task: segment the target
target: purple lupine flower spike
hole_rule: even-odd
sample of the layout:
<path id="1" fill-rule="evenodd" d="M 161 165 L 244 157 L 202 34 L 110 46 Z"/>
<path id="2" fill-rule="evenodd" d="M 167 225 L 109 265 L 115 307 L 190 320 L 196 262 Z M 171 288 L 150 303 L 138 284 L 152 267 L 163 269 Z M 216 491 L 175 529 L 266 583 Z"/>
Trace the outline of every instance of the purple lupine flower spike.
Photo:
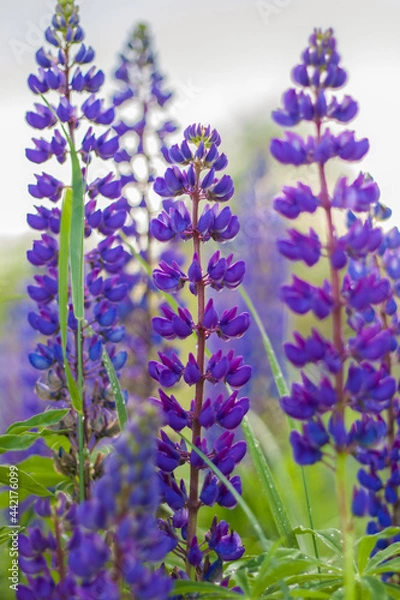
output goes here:
<path id="1" fill-rule="evenodd" d="M 121 245 L 118 234 L 128 217 L 129 209 L 128 203 L 121 195 L 122 184 L 112 171 L 101 177 L 93 177 L 91 163 L 93 159 L 105 161 L 112 157 L 118 149 L 118 138 L 109 127 L 114 117 L 114 109 L 107 106 L 98 94 L 104 80 L 102 71 L 93 66 L 94 50 L 82 42 L 84 35 L 79 23 L 78 9 L 73 2 L 59 2 L 51 25 L 46 32 L 46 39 L 50 47 L 41 48 L 36 55 L 40 73 L 28 77 L 29 88 L 40 98 L 40 93 L 47 98 L 52 108 L 49 113 L 42 101 L 35 103 L 35 111 L 28 112 L 27 119 L 31 126 L 50 132 L 47 138 L 34 139 L 35 148 L 27 151 L 27 157 L 35 163 L 42 163 L 54 157 L 60 163 L 67 162 L 68 148 L 61 125 L 65 127 L 79 155 L 85 188 L 85 239 L 91 238 L 85 249 L 84 282 L 85 317 L 88 326 L 84 326 L 81 340 L 77 340 L 77 323 L 70 304 L 68 318 L 67 357 L 62 356 L 58 304 L 58 254 L 61 210 L 59 202 L 68 184 L 44 171 L 35 175 L 37 181 L 28 188 L 33 198 L 43 200 L 47 205 L 35 206 L 36 212 L 28 215 L 28 224 L 42 235 L 27 253 L 28 260 L 38 271 L 28 289 L 29 296 L 38 306 L 28 314 L 29 323 L 43 339 L 29 355 L 30 364 L 42 373 L 35 389 L 42 399 L 72 409 L 60 425 L 69 431 L 70 453 L 60 450 L 56 456 L 56 467 L 74 477 L 77 469 L 77 451 L 78 443 L 75 413 L 71 406 L 64 368 L 64 361 L 66 357 L 76 378 L 77 344 L 82 345 L 84 391 L 85 433 L 85 445 L 90 453 L 101 438 L 115 435 L 118 431 L 114 399 L 106 371 L 102 363 L 102 351 L 105 347 L 117 372 L 121 370 L 127 358 L 127 351 L 118 349 L 118 344 L 124 339 L 124 329 L 118 321 L 118 304 L 124 300 L 132 286 L 132 276 L 127 273 L 126 266 L 131 257 Z M 87 473 L 86 496 L 90 496 L 90 477 Z M 99 199 L 108 201 L 104 209 L 98 205 Z"/>
<path id="2" fill-rule="evenodd" d="M 160 200 L 152 189 L 159 165 L 164 162 L 163 149 L 169 135 L 176 130 L 176 125 L 167 117 L 173 94 L 165 88 L 165 79 L 159 69 L 157 56 L 154 49 L 154 42 L 149 26 L 139 22 L 131 33 L 118 60 L 118 66 L 114 74 L 118 88 L 112 97 L 117 120 L 113 127 L 119 138 L 120 148 L 115 157 L 116 166 L 123 186 L 123 192 L 129 201 L 132 220 L 124 225 L 123 231 L 132 240 L 141 256 L 153 269 L 159 261 L 159 246 L 150 227 L 151 220 L 160 208 Z M 126 342 L 129 346 L 133 363 L 124 371 L 123 382 L 134 397 L 146 398 L 155 392 L 154 382 L 147 372 L 147 363 L 155 354 L 155 349 L 160 347 L 163 338 L 152 330 L 152 318 L 157 312 L 158 300 L 152 280 L 141 268 L 135 275 L 135 294 L 121 305 L 120 311 L 127 331 Z M 170 244 L 166 255 L 174 253 L 176 261 L 180 264 L 184 261 L 177 251 L 173 235 L 169 235 Z M 177 222 L 176 227 L 182 226 Z"/>
<path id="3" fill-rule="evenodd" d="M 331 121 L 341 124 L 350 122 L 357 113 L 357 103 L 347 95 L 341 101 L 331 92 L 345 84 L 347 76 L 340 63 L 333 31 L 315 30 L 302 57 L 302 63 L 293 70 L 293 81 L 303 89 L 294 88 L 284 95 L 283 108 L 272 113 L 276 123 L 291 127 L 302 121 L 308 121 L 314 125 L 314 134 L 305 139 L 288 131 L 284 140 L 274 139 L 271 144 L 271 153 L 281 163 L 294 165 L 313 164 L 319 173 L 320 191 L 314 191 L 300 183 L 294 188 L 284 188 L 283 195 L 275 200 L 275 210 L 291 220 L 305 212 L 314 212 L 317 208 L 324 213 L 327 233 L 325 242 L 312 230 L 305 234 L 293 229 L 289 230 L 289 237 L 278 242 L 278 250 L 291 261 L 303 261 L 308 267 L 320 262 L 322 253 L 328 257 L 329 279 L 315 285 L 297 277 L 281 289 L 281 299 L 297 314 L 313 313 L 320 321 L 330 316 L 332 325 L 331 335 L 327 338 L 315 328 L 307 339 L 295 333 L 294 342 L 285 345 L 286 356 L 293 365 L 302 369 L 308 364 L 317 364 L 322 373 L 320 379 L 312 382 L 302 371 L 302 382 L 293 384 L 290 395 L 281 399 L 282 408 L 286 413 L 302 422 L 302 432 L 292 431 L 291 441 L 295 458 L 299 464 L 308 465 L 322 460 L 335 468 L 350 454 L 363 465 L 358 474 L 359 486 L 354 489 L 353 512 L 361 516 L 368 512 L 373 519 L 368 527 L 369 534 L 399 521 L 394 508 L 397 500 L 397 459 L 397 425 L 398 401 L 395 397 L 397 384 L 391 372 L 391 362 L 397 348 L 398 319 L 395 295 L 398 231 L 385 235 L 376 222 L 390 214 L 379 202 L 379 188 L 370 176 L 362 173 L 353 181 L 341 177 L 331 191 L 328 186 L 324 164 L 333 158 L 351 162 L 360 160 L 368 150 L 368 139 L 357 140 L 353 131 L 346 130 L 334 135 L 327 126 Z M 347 232 L 343 235 L 334 221 L 341 211 L 347 211 Z M 340 513 L 343 532 L 350 519 L 346 507 L 342 502 Z M 393 476 L 386 480 L 381 471 L 390 468 Z M 351 331 L 345 338 L 345 317 Z M 332 454 L 328 452 L 329 447 L 334 449 L 335 464 L 331 464 Z M 353 418 L 346 418 L 350 410 Z"/>
<path id="4" fill-rule="evenodd" d="M 211 238 L 220 241 L 232 239 L 239 228 L 237 219 L 224 204 L 233 195 L 233 184 L 230 176 L 219 173 L 227 164 L 226 156 L 219 151 L 220 137 L 216 130 L 195 124 L 185 129 L 183 142 L 164 152 L 170 166 L 162 178 L 156 178 L 154 188 L 160 196 L 169 198 L 167 207 L 152 223 L 152 234 L 161 242 L 174 238 L 191 241 L 193 258 L 187 271 L 182 270 L 176 262 L 162 261 L 153 274 L 155 286 L 174 294 L 186 285 L 196 298 L 197 316 L 186 309 L 173 310 L 170 306 L 163 307 L 163 317 L 154 317 L 153 324 L 155 330 L 166 339 L 185 338 L 195 332 L 197 339 L 196 353 L 189 353 L 187 361 L 182 361 L 173 353 L 159 353 L 160 360 L 149 362 L 149 373 L 165 388 L 172 388 L 182 379 L 193 391 L 193 400 L 189 410 L 183 409 L 170 391 L 159 390 L 159 400 L 153 399 L 163 410 L 167 422 L 177 433 L 187 426 L 192 430 L 192 441 L 229 479 L 237 491 L 241 491 L 240 477 L 231 474 L 246 452 L 246 442 L 235 440 L 235 432 L 249 408 L 249 399 L 239 396 L 239 390 L 250 378 L 251 368 L 245 364 L 242 357 L 220 348 L 207 360 L 205 355 L 206 341 L 213 333 L 223 341 L 243 336 L 251 321 L 247 313 L 239 313 L 235 307 L 218 313 L 212 299 L 207 299 L 207 288 L 213 288 L 219 292 L 224 288 L 233 289 L 241 285 L 245 270 L 244 261 L 236 261 L 231 253 L 226 257 L 219 250 L 214 253 L 206 264 L 203 255 L 203 244 Z M 220 483 L 195 451 L 189 451 L 184 443 L 176 443 L 163 431 L 158 444 L 157 463 L 159 467 L 163 501 L 169 505 L 175 515 L 163 522 L 165 529 L 177 543 L 175 553 L 185 557 L 187 574 L 195 567 L 198 578 L 206 580 L 214 564 L 222 565 L 222 561 L 234 560 L 243 554 L 244 548 L 236 532 L 230 531 L 228 523 L 215 521 L 203 540 L 197 530 L 197 514 L 202 505 L 212 506 L 216 503 L 226 507 L 234 507 L 236 502 L 224 485 Z M 222 394 L 214 401 L 203 396 L 206 380 L 212 384 L 223 382 L 236 389 L 232 394 Z M 190 467 L 190 484 L 188 490 L 182 480 L 178 480 L 178 467 L 186 462 Z M 217 423 L 221 433 L 212 444 L 203 435 L 203 430 Z M 179 197 L 187 195 L 190 201 L 187 207 Z M 211 565 L 208 551 L 213 552 L 216 557 Z"/>
<path id="5" fill-rule="evenodd" d="M 113 452 L 106 457 L 103 463 L 103 475 L 93 486 L 91 499 L 84 502 L 77 507 L 65 494 L 59 493 L 57 502 L 51 506 L 49 498 L 38 499 L 35 510 L 37 516 L 53 521 L 55 531 L 45 532 L 43 528 L 31 527 L 19 536 L 21 570 L 26 576 L 28 584 L 19 584 L 17 599 L 22 600 L 29 597 L 40 597 L 46 588 L 48 599 L 66 598 L 79 598 L 88 600 L 92 598 L 108 598 L 119 600 L 121 584 L 138 600 L 167 600 L 173 582 L 158 565 L 176 544 L 157 524 L 156 513 L 160 500 L 159 481 L 154 464 L 156 449 L 156 435 L 159 425 L 159 416 L 154 406 L 148 404 L 136 407 L 135 414 L 114 444 Z M 194 543 L 192 553 L 194 561 L 199 554 Z"/>

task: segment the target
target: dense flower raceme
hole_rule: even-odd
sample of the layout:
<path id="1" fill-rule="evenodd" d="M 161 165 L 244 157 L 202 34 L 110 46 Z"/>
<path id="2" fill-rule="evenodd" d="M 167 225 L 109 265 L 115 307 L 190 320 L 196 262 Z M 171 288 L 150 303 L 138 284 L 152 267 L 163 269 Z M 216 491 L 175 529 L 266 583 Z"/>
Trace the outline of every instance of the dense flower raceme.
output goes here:
<path id="1" fill-rule="evenodd" d="M 60 123 L 67 129 L 80 157 L 85 187 L 85 237 L 92 239 L 87 243 L 85 258 L 85 319 L 89 326 L 84 326 L 81 340 L 77 340 L 77 323 L 70 304 L 68 323 L 67 358 L 76 375 L 78 355 L 78 344 L 82 343 L 85 422 L 85 443 L 91 450 L 100 438 L 116 433 L 117 427 L 113 397 L 106 372 L 102 364 L 102 350 L 105 345 L 117 372 L 124 366 L 127 355 L 125 351 L 118 351 L 116 345 L 124 339 L 124 328 L 118 324 L 118 303 L 124 300 L 133 282 L 125 267 L 130 257 L 119 242 L 118 233 L 125 226 L 129 229 L 129 205 L 121 193 L 122 184 L 112 173 L 89 180 L 90 164 L 94 157 L 103 161 L 113 157 L 118 148 L 118 137 L 112 134 L 111 129 L 97 131 L 94 127 L 111 125 L 115 109 L 105 106 L 103 100 L 95 96 L 103 84 L 104 74 L 91 65 L 95 52 L 82 42 L 84 35 L 79 23 L 78 10 L 73 4 L 64 2 L 57 5 L 51 26 L 46 30 L 45 37 L 52 49 L 41 49 L 35 54 L 40 72 L 29 77 L 29 88 L 39 97 L 34 110 L 27 113 L 27 121 L 34 129 L 52 129 L 52 138 L 33 138 L 35 148 L 26 150 L 27 158 L 35 164 L 42 164 L 54 156 L 60 164 L 68 160 L 67 144 Z M 28 224 L 42 234 L 27 254 L 29 262 L 40 270 L 28 288 L 29 297 L 37 303 L 37 309 L 30 312 L 28 317 L 31 326 L 45 338 L 29 356 L 31 364 L 44 374 L 36 384 L 36 392 L 42 399 L 70 406 L 70 400 L 67 388 L 61 347 L 58 305 L 58 240 L 61 213 L 59 203 L 66 187 L 64 183 L 47 172 L 36 175 L 36 183 L 29 186 L 29 193 L 36 199 L 45 199 L 50 204 L 36 207 L 36 212 L 28 215 Z M 70 431 L 71 453 L 59 457 L 60 467 L 68 470 L 71 476 L 76 473 L 76 457 L 77 435 L 75 421 L 70 415 L 60 425 Z M 101 197 L 111 202 L 103 209 L 97 203 Z M 52 110 L 41 99 L 41 95 L 46 96 Z"/>
<path id="2" fill-rule="evenodd" d="M 159 388 L 159 399 L 154 401 L 162 408 L 168 425 L 178 433 L 186 427 L 191 429 L 192 442 L 228 477 L 237 491 L 241 492 L 240 476 L 233 474 L 235 466 L 244 456 L 246 449 L 245 441 L 235 441 L 235 432 L 249 408 L 249 399 L 239 395 L 239 390 L 250 378 L 251 368 L 245 364 L 242 357 L 220 349 L 206 359 L 205 354 L 206 340 L 213 334 L 224 340 L 242 336 L 249 326 L 249 313 L 238 313 L 236 306 L 217 313 L 213 300 L 206 298 L 206 289 L 234 289 L 241 284 L 245 271 L 244 261 L 235 261 L 232 254 L 226 257 L 218 250 L 211 255 L 207 264 L 203 264 L 202 244 L 212 239 L 219 242 L 231 240 L 239 230 L 238 219 L 224 203 L 232 197 L 234 189 L 230 176 L 219 174 L 227 165 L 226 156 L 219 151 L 220 137 L 216 131 L 201 125 L 192 125 L 185 130 L 183 142 L 169 149 L 166 154 L 171 165 L 163 177 L 155 180 L 154 189 L 164 199 L 164 210 L 151 224 L 151 232 L 158 241 L 165 242 L 175 238 L 192 241 L 193 255 L 188 271 L 183 271 L 176 262 L 162 261 L 154 273 L 154 281 L 157 287 L 169 293 L 175 293 L 186 285 L 194 296 L 197 306 L 197 318 L 186 308 L 174 309 L 168 305 L 163 306 L 162 315 L 153 319 L 154 330 L 168 340 L 185 339 L 195 333 L 197 340 L 197 352 L 189 354 L 187 361 L 182 362 L 174 352 L 159 353 L 159 361 L 149 361 L 149 373 L 164 389 Z M 229 525 L 224 521 L 219 522 L 215 519 L 202 540 L 197 531 L 197 514 L 200 506 L 212 506 L 216 503 L 225 507 L 234 507 L 236 502 L 230 491 L 222 484 L 194 450 L 189 450 L 184 442 L 177 443 L 163 430 L 158 445 L 157 459 L 163 499 L 173 511 L 173 516 L 163 522 L 162 526 L 175 542 L 174 552 L 185 560 L 187 573 L 195 566 L 198 578 L 208 579 L 222 561 L 235 560 L 243 554 L 244 549 L 237 533 L 229 530 Z M 186 384 L 194 389 L 193 400 L 189 410 L 185 410 L 169 389 L 177 385 L 182 378 Z M 214 384 L 224 382 L 233 388 L 232 392 L 222 394 L 212 401 L 204 396 L 204 385 L 206 381 Z M 178 480 L 177 468 L 187 462 L 190 466 L 190 482 L 188 490 L 183 480 Z M 211 447 L 201 429 L 206 430 L 217 423 L 221 432 Z M 177 198 L 187 195 L 191 201 L 189 207 Z"/>
<path id="3" fill-rule="evenodd" d="M 153 268 L 158 262 L 158 246 L 149 230 L 151 218 L 160 208 L 159 198 L 151 189 L 158 169 L 165 169 L 165 161 L 161 153 L 168 136 L 176 130 L 176 126 L 167 116 L 173 93 L 164 89 L 164 78 L 159 69 L 152 36 L 148 25 L 139 23 L 132 32 L 119 59 L 118 67 L 114 74 L 120 89 L 114 95 L 113 100 L 117 121 L 113 128 L 119 137 L 120 147 L 114 158 L 123 183 L 123 190 L 129 199 L 132 217 L 137 225 L 131 232 L 131 238 L 136 242 L 137 250 L 145 261 Z M 155 348 L 160 346 L 161 338 L 153 332 L 151 321 L 158 304 L 153 283 L 146 273 L 142 270 L 138 273 L 134 296 L 127 300 L 129 310 L 124 321 L 127 331 L 126 342 L 130 347 L 133 364 L 129 363 L 124 371 L 122 380 L 132 394 L 146 398 L 154 392 L 154 383 L 147 371 L 147 363 L 155 354 Z M 174 252 L 173 243 L 168 246 L 168 253 Z M 176 259 L 181 262 L 176 251 Z"/>
<path id="4" fill-rule="evenodd" d="M 39 527 L 32 527 L 19 536 L 20 559 L 19 564 L 28 581 L 28 585 L 20 584 L 17 593 L 18 600 L 34 600 L 45 597 L 49 599 L 60 600 L 82 599 L 117 600 L 121 599 L 121 583 L 129 596 L 138 600 L 167 600 L 173 582 L 162 569 L 156 567 L 164 558 L 171 547 L 171 539 L 157 527 L 156 513 L 159 503 L 159 483 L 154 464 L 156 448 L 156 435 L 160 420 L 154 407 L 148 404 L 136 407 L 135 414 L 114 444 L 113 452 L 104 459 L 104 476 L 94 484 L 91 498 L 78 506 L 65 494 L 60 493 L 56 504 L 51 505 L 48 498 L 37 500 L 36 512 L 39 517 L 49 518 L 54 524 L 54 533 Z"/>
<path id="5" fill-rule="evenodd" d="M 288 219 L 294 219 L 303 213 L 313 213 L 319 208 L 325 213 L 327 226 L 327 243 L 322 242 L 313 228 L 303 232 L 290 228 L 287 237 L 278 241 L 278 250 L 291 261 L 300 261 L 309 267 L 319 262 L 322 256 L 328 256 L 330 279 L 319 285 L 313 285 L 295 275 L 291 283 L 281 288 L 281 299 L 297 314 L 311 313 L 320 321 L 330 316 L 332 323 L 332 338 L 327 340 L 315 327 L 305 338 L 295 332 L 293 341 L 284 346 L 288 361 L 302 370 L 302 381 L 292 385 L 291 394 L 280 401 L 286 413 L 303 422 L 302 433 L 292 431 L 291 438 L 295 459 L 301 464 L 311 464 L 321 460 L 331 461 L 326 449 L 333 445 L 337 453 L 352 453 L 359 456 L 366 449 L 375 447 L 385 437 L 387 429 L 381 415 L 393 402 L 396 385 L 385 364 L 385 356 L 396 348 L 395 326 L 380 320 L 372 324 L 361 324 L 357 315 L 391 307 L 393 297 L 389 280 L 383 274 L 365 271 L 357 278 L 351 277 L 352 261 L 359 258 L 369 261 L 382 242 L 382 234 L 373 224 L 369 215 L 378 209 L 379 189 L 370 177 L 360 174 L 353 182 L 340 178 L 333 191 L 329 192 L 325 175 L 325 162 L 335 157 L 347 161 L 358 161 L 368 151 L 368 141 L 364 139 L 357 141 L 352 130 L 333 135 L 327 126 L 328 121 L 347 123 L 357 114 L 357 103 L 348 95 L 342 100 L 329 95 L 330 91 L 342 86 L 346 80 L 346 72 L 341 68 L 332 30 L 326 32 L 315 31 L 307 48 L 302 55 L 302 63 L 293 70 L 293 79 L 303 90 L 292 89 L 284 94 L 284 107 L 273 113 L 275 121 L 290 127 L 304 120 L 313 122 L 316 133 L 305 141 L 297 134 L 287 133 L 285 140 L 274 139 L 271 144 L 272 155 L 283 164 L 315 164 L 320 178 L 320 191 L 314 192 L 309 186 L 299 183 L 294 187 L 286 187 L 275 201 L 275 209 Z M 334 224 L 334 216 L 342 210 L 351 210 L 355 219 L 347 232 L 342 236 Z M 311 380 L 304 369 L 311 364 L 317 364 L 323 374 L 318 381 Z M 344 311 L 355 334 L 344 340 Z M 354 421 L 350 427 L 345 417 L 345 408 L 353 409 Z"/>
<path id="6" fill-rule="evenodd" d="M 389 218 L 390 210 L 378 203 L 377 209 L 362 226 L 354 213 L 349 211 L 347 221 L 349 238 L 356 240 L 345 283 L 347 289 L 353 289 L 355 301 L 347 310 L 347 322 L 362 342 L 357 344 L 357 351 L 368 357 L 382 355 L 378 372 L 364 365 L 354 373 L 353 386 L 354 394 L 353 405 L 356 410 L 377 415 L 376 423 L 358 428 L 360 433 L 371 445 L 363 443 L 354 455 L 362 465 L 358 473 L 358 485 L 354 488 L 353 503 L 354 515 L 371 517 L 367 527 L 367 533 L 375 533 L 391 525 L 399 526 L 400 522 L 398 503 L 400 480 L 399 473 L 400 425 L 399 402 L 396 396 L 396 382 L 393 376 L 399 352 L 391 336 L 389 345 L 388 333 L 397 337 L 399 333 L 399 322 L 398 303 L 400 275 L 399 265 L 400 251 L 400 233 L 397 226 L 385 232 L 379 222 Z M 394 541 L 399 541 L 400 536 L 378 541 L 376 549 L 382 548 Z M 364 294 L 380 296 L 380 302 L 367 303 L 361 299 Z M 376 252 L 372 254 L 365 251 L 366 246 L 372 243 Z M 387 347 L 385 352 L 377 346 L 383 343 Z"/>

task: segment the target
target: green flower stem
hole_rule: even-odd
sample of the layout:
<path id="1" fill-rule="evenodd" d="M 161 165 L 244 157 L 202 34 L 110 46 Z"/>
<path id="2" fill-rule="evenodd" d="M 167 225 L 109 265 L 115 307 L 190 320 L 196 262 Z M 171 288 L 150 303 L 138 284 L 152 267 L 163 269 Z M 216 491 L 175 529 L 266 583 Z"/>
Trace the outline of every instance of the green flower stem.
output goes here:
<path id="1" fill-rule="evenodd" d="M 88 487 L 86 484 L 85 461 L 86 454 L 85 435 L 84 429 L 85 427 L 85 410 L 83 405 L 82 407 L 84 412 L 78 413 L 78 451 L 79 473 L 79 494 L 80 502 L 82 502 L 89 497 L 89 492 Z M 83 402 L 83 372 L 82 349 L 82 321 L 78 318 L 77 325 L 77 337 L 76 341 L 77 353 L 78 393 Z"/>
<path id="2" fill-rule="evenodd" d="M 342 533 L 343 549 L 344 595 L 344 600 L 356 600 L 355 580 L 354 559 L 354 528 L 353 521 L 349 512 L 347 494 L 347 452 L 340 452 L 337 454 L 336 469 L 336 485 L 340 524 L 340 528 Z"/>

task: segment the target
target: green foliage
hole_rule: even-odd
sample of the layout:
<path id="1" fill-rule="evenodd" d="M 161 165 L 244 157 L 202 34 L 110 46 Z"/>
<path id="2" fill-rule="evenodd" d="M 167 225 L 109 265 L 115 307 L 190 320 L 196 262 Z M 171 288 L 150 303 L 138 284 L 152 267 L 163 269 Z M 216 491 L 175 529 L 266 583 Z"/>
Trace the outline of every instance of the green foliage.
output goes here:
<path id="1" fill-rule="evenodd" d="M 34 428 L 42 429 L 59 423 L 68 412 L 68 409 L 51 409 L 37 415 L 35 415 L 27 420 L 20 422 L 15 422 L 8 427 L 6 434 L 19 434 L 27 432 Z M 0 436 L 0 441 L 3 436 Z"/>
<path id="2" fill-rule="evenodd" d="M 256 472 L 259 479 L 260 486 L 262 491 L 271 511 L 277 530 L 282 538 L 284 544 L 293 547 L 298 548 L 298 544 L 292 528 L 287 510 L 278 490 L 268 463 L 263 453 L 247 418 L 242 421 L 242 427 Z"/>

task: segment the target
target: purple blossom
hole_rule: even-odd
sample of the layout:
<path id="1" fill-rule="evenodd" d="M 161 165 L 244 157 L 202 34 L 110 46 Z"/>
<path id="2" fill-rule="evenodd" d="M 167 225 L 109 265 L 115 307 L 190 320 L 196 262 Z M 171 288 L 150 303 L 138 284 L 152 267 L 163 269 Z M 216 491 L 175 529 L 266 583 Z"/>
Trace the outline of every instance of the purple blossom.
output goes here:
<path id="1" fill-rule="evenodd" d="M 231 239 L 238 228 L 238 221 L 227 206 L 220 210 L 218 203 L 227 201 L 233 194 L 232 178 L 219 173 L 227 164 L 225 155 L 219 153 L 220 136 L 214 129 L 195 124 L 185 129 L 183 142 L 163 152 L 170 165 L 164 176 L 155 180 L 154 189 L 162 197 L 189 195 L 189 208 L 179 199 L 164 207 L 164 211 L 152 222 L 151 230 L 160 242 L 176 238 L 193 241 L 193 258 L 186 272 L 175 262 L 162 261 L 153 274 L 154 282 L 160 289 L 173 293 L 188 285 L 189 290 L 196 298 L 198 309 L 196 318 L 187 308 L 172 309 L 168 306 L 162 307 L 163 316 L 153 318 L 154 330 L 166 339 L 185 338 L 195 333 L 197 340 L 196 355 L 190 352 L 186 364 L 173 353 L 159 353 L 160 361 L 149 361 L 149 372 L 163 387 L 172 388 L 181 380 L 193 388 L 193 400 L 188 411 L 181 407 L 175 397 L 159 389 L 160 399 L 152 400 L 163 409 L 167 423 L 178 433 L 186 426 L 192 430 L 192 443 L 207 456 L 229 479 L 237 491 L 241 492 L 240 477 L 231 474 L 246 452 L 246 442 L 236 441 L 234 431 L 240 424 L 249 407 L 249 398 L 239 396 L 238 390 L 251 378 L 251 368 L 232 350 L 217 349 L 207 361 L 204 352 L 206 340 L 213 335 L 224 341 L 241 337 L 249 327 L 250 318 L 247 312 L 239 313 L 237 307 L 217 311 L 213 299 L 206 299 L 206 288 L 212 288 L 220 293 L 223 288 L 233 289 L 240 285 L 245 273 L 244 261 L 235 261 L 233 254 L 223 255 L 218 249 L 205 264 L 201 245 L 211 238 L 222 241 Z M 164 527 L 185 557 L 187 570 L 195 566 L 199 577 L 208 580 L 209 561 L 205 559 L 205 544 L 223 560 L 234 560 L 243 554 L 244 549 L 237 533 L 230 532 L 227 523 L 214 521 L 202 541 L 197 530 L 197 510 L 193 511 L 194 504 L 211 506 L 216 503 L 231 508 L 237 504 L 228 488 L 218 482 L 201 457 L 194 450 L 188 451 L 185 442 L 173 442 L 163 431 L 158 445 L 157 462 L 160 472 L 163 499 L 175 513 L 171 518 L 164 521 Z M 229 395 L 222 394 L 214 400 L 204 397 L 204 386 L 206 381 L 213 384 L 224 382 L 236 390 Z M 176 480 L 176 471 L 183 463 L 189 463 L 191 471 L 189 492 L 183 481 Z M 212 444 L 202 433 L 202 428 L 208 429 L 216 423 L 223 431 Z M 215 201 L 213 208 L 207 203 L 200 213 L 200 202 Z"/>

